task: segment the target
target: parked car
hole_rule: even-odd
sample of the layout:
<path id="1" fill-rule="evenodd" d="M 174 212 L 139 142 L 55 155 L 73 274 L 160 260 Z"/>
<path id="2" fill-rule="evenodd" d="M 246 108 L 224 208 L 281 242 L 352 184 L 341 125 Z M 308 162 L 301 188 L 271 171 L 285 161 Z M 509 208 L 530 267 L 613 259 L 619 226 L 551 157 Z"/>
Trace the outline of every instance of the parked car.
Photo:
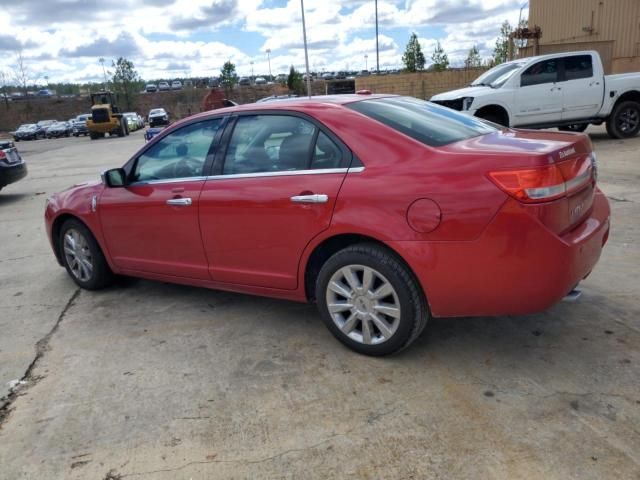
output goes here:
<path id="1" fill-rule="evenodd" d="M 89 132 L 87 126 L 87 120 L 91 118 L 91 114 L 81 114 L 76 117 L 71 123 L 73 136 L 77 137 L 80 135 L 88 136 Z"/>
<path id="2" fill-rule="evenodd" d="M 288 78 L 289 77 L 285 74 L 278 74 L 276 78 L 276 82 L 281 83 L 286 83 Z"/>
<path id="3" fill-rule="evenodd" d="M 150 83 L 145 86 L 145 91 L 148 93 L 154 93 L 158 91 L 158 88 L 156 84 Z"/>
<path id="4" fill-rule="evenodd" d="M 171 84 L 171 89 L 174 90 L 181 90 L 183 86 L 182 87 L 182 82 L 178 80 L 174 80 Z"/>
<path id="5" fill-rule="evenodd" d="M 335 75 L 334 74 L 330 72 L 327 72 L 322 74 L 322 79 L 325 80 L 333 80 L 335 79 Z"/>
<path id="6" fill-rule="evenodd" d="M 341 342 L 361 353 L 383 356 L 409 346 L 420 334 L 429 318 L 524 314 L 544 310 L 565 297 L 593 269 L 608 238 L 610 210 L 607 198 L 596 186 L 596 159 L 587 135 L 506 129 L 415 98 L 369 94 L 305 98 L 284 102 L 257 103 L 204 113 L 184 120 L 164 130 L 121 167 L 104 172 L 103 181 L 79 185 L 50 197 L 46 209 L 46 228 L 56 257 L 80 288 L 95 289 L 106 286 L 118 274 L 316 303 L 327 326 Z M 94 209 L 87 209 L 88 198 L 93 199 Z"/>
<path id="7" fill-rule="evenodd" d="M 122 114 L 125 119 L 126 119 L 129 130 L 131 132 L 138 130 L 140 128 L 138 115 L 134 112 L 126 112 Z"/>
<path id="8" fill-rule="evenodd" d="M 67 122 L 60 121 L 62 122 L 57 122 L 50 126 L 46 130 L 46 137 L 50 139 L 51 138 L 69 137 L 72 132 L 72 126 Z"/>
<path id="9" fill-rule="evenodd" d="M 36 124 L 23 124 L 13 133 L 13 137 L 15 142 L 19 142 L 21 140 L 36 140 L 39 138 L 45 138 L 45 130 Z"/>
<path id="10" fill-rule="evenodd" d="M 249 86 L 251 85 L 251 81 L 249 77 L 240 77 L 239 82 L 238 80 L 238 85 L 243 86 Z"/>
<path id="11" fill-rule="evenodd" d="M 35 95 L 35 96 L 40 97 L 48 98 L 52 96 L 52 94 L 51 90 L 47 89 L 40 89 Z"/>
<path id="12" fill-rule="evenodd" d="M 163 125 L 169 125 L 169 115 L 167 111 L 163 108 L 156 108 L 149 111 L 148 118 L 149 126 L 152 127 Z"/>
<path id="13" fill-rule="evenodd" d="M 254 81 L 254 84 L 257 85 L 265 85 L 267 84 L 267 80 L 265 78 L 261 77 L 256 77 Z"/>
<path id="14" fill-rule="evenodd" d="M 49 127 L 58 122 L 57 120 L 43 120 L 37 122 L 37 126 L 42 129 L 46 134 L 46 131 Z"/>
<path id="15" fill-rule="evenodd" d="M 25 177 L 27 174 L 27 167 L 25 162 L 21 157 L 13 142 L 9 140 L 0 140 L 0 190 L 9 184 L 14 183 Z"/>
<path id="16" fill-rule="evenodd" d="M 164 81 L 162 81 L 158 83 L 158 89 L 161 91 L 169 91 L 171 88 L 168 82 Z"/>
<path id="17" fill-rule="evenodd" d="M 502 125 L 523 128 L 540 128 L 557 127 L 562 130 L 573 131 L 583 131 L 591 124 L 599 125 L 605 122 L 607 133 L 614 138 L 626 138 L 634 136 L 640 132 L 640 72 L 605 76 L 599 54 L 595 51 L 581 51 L 524 58 L 498 65 L 481 75 L 468 87 L 433 96 L 431 100 L 469 115 L 477 116 Z"/>

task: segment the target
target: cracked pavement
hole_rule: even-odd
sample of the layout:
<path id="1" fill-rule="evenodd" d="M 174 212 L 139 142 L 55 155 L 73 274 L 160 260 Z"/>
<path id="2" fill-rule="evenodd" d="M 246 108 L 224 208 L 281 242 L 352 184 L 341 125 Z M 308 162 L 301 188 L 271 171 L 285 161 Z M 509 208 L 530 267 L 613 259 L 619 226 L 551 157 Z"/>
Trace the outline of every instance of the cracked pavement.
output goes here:
<path id="1" fill-rule="evenodd" d="M 359 356 L 343 348 L 323 326 L 313 306 L 134 279 L 121 279 L 116 286 L 100 292 L 80 292 L 54 260 L 44 232 L 42 217 L 46 195 L 120 164 L 144 142 L 140 131 L 125 138 L 93 142 L 83 138 L 18 143 L 18 147 L 29 164 L 30 176 L 0 192 L 0 292 L 0 407 L 0 479 L 100 479 L 319 478 L 640 479 L 640 246 L 640 137 L 623 141 L 608 140 L 602 128 L 589 129 L 599 158 L 601 187 L 610 198 L 613 214 L 611 238 L 598 267 L 582 285 L 584 296 L 576 303 L 563 303 L 535 316 L 433 320 L 413 347 L 394 357 L 379 359 Z"/>

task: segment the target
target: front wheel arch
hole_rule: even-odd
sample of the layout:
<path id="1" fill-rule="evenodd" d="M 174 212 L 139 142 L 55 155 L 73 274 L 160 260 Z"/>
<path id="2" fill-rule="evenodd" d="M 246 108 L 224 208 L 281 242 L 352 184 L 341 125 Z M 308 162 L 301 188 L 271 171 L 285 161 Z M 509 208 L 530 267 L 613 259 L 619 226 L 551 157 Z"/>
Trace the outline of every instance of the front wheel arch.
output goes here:
<path id="1" fill-rule="evenodd" d="M 479 110 L 475 112 L 475 116 L 498 124 L 509 128 L 510 123 L 509 114 L 505 108 L 499 105 L 489 105 L 480 108 Z"/>

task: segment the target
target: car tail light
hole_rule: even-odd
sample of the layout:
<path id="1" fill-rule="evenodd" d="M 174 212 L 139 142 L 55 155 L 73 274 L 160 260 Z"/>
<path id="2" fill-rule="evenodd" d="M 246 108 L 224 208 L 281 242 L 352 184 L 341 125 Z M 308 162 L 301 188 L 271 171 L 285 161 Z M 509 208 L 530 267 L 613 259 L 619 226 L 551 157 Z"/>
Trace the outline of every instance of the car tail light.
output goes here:
<path id="1" fill-rule="evenodd" d="M 591 155 L 587 159 L 583 157 L 541 167 L 490 172 L 489 177 L 500 188 L 513 197 L 523 202 L 529 203 L 542 202 L 559 198 L 579 189 L 594 179 L 594 161 Z"/>
<path id="2" fill-rule="evenodd" d="M 0 150 L 0 160 L 2 160 L 6 159 L 6 155 L 4 151 L 2 150 Z"/>

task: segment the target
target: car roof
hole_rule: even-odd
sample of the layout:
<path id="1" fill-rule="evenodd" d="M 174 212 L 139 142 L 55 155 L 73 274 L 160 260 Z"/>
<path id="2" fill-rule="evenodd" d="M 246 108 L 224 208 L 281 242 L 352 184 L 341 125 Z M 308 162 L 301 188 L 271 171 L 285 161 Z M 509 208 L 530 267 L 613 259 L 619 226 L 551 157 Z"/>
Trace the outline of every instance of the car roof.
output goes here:
<path id="1" fill-rule="evenodd" d="M 355 102 L 376 99 L 385 98 L 400 97 L 398 95 L 386 94 L 342 94 L 338 95 L 330 95 L 307 97 L 295 97 L 278 99 L 278 101 L 268 101 L 256 103 L 252 103 L 212 110 L 195 115 L 195 117 L 206 117 L 212 114 L 229 113 L 248 111 L 271 110 L 296 110 L 303 111 L 307 109 L 323 105 L 327 107 L 332 107 L 341 106 Z"/>

